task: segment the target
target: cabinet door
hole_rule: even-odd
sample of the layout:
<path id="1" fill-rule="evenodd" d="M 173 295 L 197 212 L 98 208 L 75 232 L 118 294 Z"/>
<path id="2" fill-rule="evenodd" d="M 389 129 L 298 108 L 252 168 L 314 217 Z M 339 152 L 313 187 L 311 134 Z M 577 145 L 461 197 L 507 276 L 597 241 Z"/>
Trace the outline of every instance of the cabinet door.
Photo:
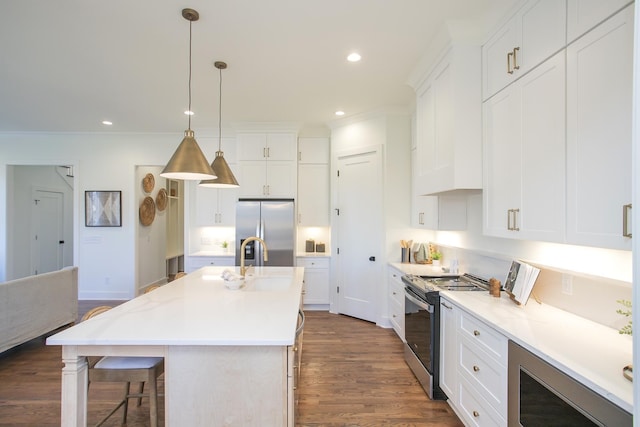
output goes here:
<path id="1" fill-rule="evenodd" d="M 267 161 L 266 197 L 276 198 L 280 197 L 285 198 L 295 198 L 297 186 L 296 171 L 296 163 L 292 161 Z"/>
<path id="2" fill-rule="evenodd" d="M 431 81 L 429 81 L 417 91 L 416 109 L 417 123 L 417 141 L 414 186 L 416 194 L 420 195 L 425 194 L 428 190 L 427 180 L 430 172 L 434 169 L 433 155 L 432 151 L 435 146 L 435 118 L 434 89 Z"/>
<path id="3" fill-rule="evenodd" d="M 606 19 L 629 3 L 629 0 L 568 0 L 567 9 L 567 42 L 570 43 Z"/>
<path id="4" fill-rule="evenodd" d="M 291 133 L 270 133 L 266 135 L 267 159 L 270 161 L 282 161 L 284 160 L 295 161 L 297 156 L 297 142 L 295 134 Z"/>
<path id="5" fill-rule="evenodd" d="M 631 239 L 623 236 L 623 206 L 631 202 L 631 141 L 632 119 L 633 23 L 633 5 L 624 10 L 585 35 L 567 48 L 567 139 L 568 243 L 630 250 Z"/>
<path id="6" fill-rule="evenodd" d="M 565 197 L 564 188 L 565 155 L 564 94 L 564 53 L 559 53 L 532 71 L 485 103 L 485 233 L 496 236 L 560 242 L 564 240 Z"/>
<path id="7" fill-rule="evenodd" d="M 212 226 L 217 225 L 218 203 L 218 190 L 213 188 L 201 187 L 196 184 L 195 188 L 196 224 L 197 226 Z"/>
<path id="8" fill-rule="evenodd" d="M 453 304 L 444 298 L 441 298 L 440 307 L 440 333 L 441 337 L 440 358 L 440 386 L 450 400 L 455 404 L 457 401 L 458 381 L 457 366 L 457 334 L 456 321 L 457 309 Z"/>
<path id="9" fill-rule="evenodd" d="M 238 194 L 239 192 L 237 188 L 231 189 L 217 189 L 218 193 L 218 211 L 217 226 L 235 226 L 236 206 L 238 199 Z"/>
<path id="10" fill-rule="evenodd" d="M 240 197 L 266 197 L 266 191 L 267 161 L 262 160 L 258 161 L 240 161 L 238 165 L 239 167 L 239 176 L 238 180 L 240 184 L 239 191 Z"/>
<path id="11" fill-rule="evenodd" d="M 483 100 L 488 98 L 509 84 L 514 78 L 513 72 L 511 72 L 512 56 L 516 41 L 516 35 L 515 20 L 510 20 L 492 35 L 482 48 L 483 62 Z"/>
<path id="12" fill-rule="evenodd" d="M 565 237 L 565 173 L 566 169 L 565 160 L 565 59 L 564 52 L 561 52 L 526 75 L 515 84 L 520 92 L 521 142 L 521 153 L 522 157 L 520 174 L 521 194 L 520 211 L 517 216 L 517 226 L 520 230 L 517 237 L 521 239 L 563 242 Z"/>
<path id="13" fill-rule="evenodd" d="M 302 226 L 329 226 L 329 166 L 326 164 L 299 164 L 298 169 L 298 224 Z"/>
<path id="14" fill-rule="evenodd" d="M 521 157 L 519 109 L 519 92 L 513 87 L 509 87 L 484 103 L 484 137 L 485 143 L 483 152 L 484 180 L 483 200 L 484 218 L 484 234 L 501 237 L 509 237 L 511 232 L 508 228 L 510 220 L 508 216 L 512 210 L 520 208 L 520 167 Z"/>
<path id="15" fill-rule="evenodd" d="M 305 269 L 304 277 L 305 283 L 305 289 L 304 304 L 329 304 L 329 273 L 328 269 Z"/>
<path id="16" fill-rule="evenodd" d="M 516 46 L 521 47 L 516 53 L 515 62 L 521 68 L 513 75 L 520 76 L 529 71 L 564 47 L 566 43 L 566 2 L 562 0 L 534 0 L 528 2 L 516 16 L 517 21 L 516 25 L 519 30 L 517 35 L 518 39 Z"/>
<path id="17" fill-rule="evenodd" d="M 419 178 L 417 168 L 417 149 L 413 149 L 411 153 L 412 181 L 412 198 L 411 223 L 413 227 L 429 229 L 437 229 L 437 196 L 423 196 L 419 194 L 418 189 Z"/>
<path id="18" fill-rule="evenodd" d="M 238 160 L 242 161 L 245 160 L 266 160 L 267 135 L 263 133 L 238 133 L 237 138 L 237 150 Z"/>
<path id="19" fill-rule="evenodd" d="M 566 3 L 562 0 L 530 0 L 504 25 L 493 35 L 483 47 L 483 99 L 486 99 L 526 73 L 564 47 L 566 43 L 565 31 Z"/>

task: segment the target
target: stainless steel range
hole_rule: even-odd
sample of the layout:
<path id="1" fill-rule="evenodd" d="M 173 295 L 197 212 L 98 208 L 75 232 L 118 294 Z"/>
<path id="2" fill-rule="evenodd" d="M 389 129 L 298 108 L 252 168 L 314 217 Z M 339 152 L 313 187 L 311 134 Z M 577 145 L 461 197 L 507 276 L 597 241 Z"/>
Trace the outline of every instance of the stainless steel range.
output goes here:
<path id="1" fill-rule="evenodd" d="M 402 280 L 405 284 L 405 360 L 431 399 L 448 399 L 439 386 L 440 322 L 440 298 L 439 294 L 440 290 L 455 291 L 485 291 L 489 289 L 489 285 L 487 281 L 478 277 L 467 274 L 460 276 L 450 276 L 442 277 L 407 275 L 403 276 Z"/>

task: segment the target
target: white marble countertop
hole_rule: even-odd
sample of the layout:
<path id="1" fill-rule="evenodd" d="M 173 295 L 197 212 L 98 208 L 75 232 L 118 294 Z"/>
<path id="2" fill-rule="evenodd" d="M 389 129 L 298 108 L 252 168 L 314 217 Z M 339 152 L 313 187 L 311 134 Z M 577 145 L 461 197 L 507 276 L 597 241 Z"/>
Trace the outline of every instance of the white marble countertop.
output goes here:
<path id="1" fill-rule="evenodd" d="M 224 285 L 221 274 L 226 268 L 238 272 L 239 267 L 204 267 L 155 290 L 115 307 L 107 312 L 55 334 L 47 339 L 47 345 L 204 345 L 208 346 L 241 345 L 268 345 L 281 346 L 294 344 L 304 271 L 302 267 L 259 267 L 251 270 L 255 278 L 239 290 L 229 290 Z M 264 286 L 277 285 L 278 290 L 262 291 L 257 289 L 259 276 L 268 278 Z"/>
<path id="2" fill-rule="evenodd" d="M 633 384 L 622 376 L 623 367 L 632 363 L 632 338 L 627 335 L 622 335 L 616 330 L 548 305 L 539 304 L 531 299 L 525 306 L 518 306 L 503 293 L 501 298 L 491 297 L 488 292 L 456 292 L 442 291 L 442 295 L 492 326 L 512 340 L 608 399 L 628 412 L 633 412 Z"/>

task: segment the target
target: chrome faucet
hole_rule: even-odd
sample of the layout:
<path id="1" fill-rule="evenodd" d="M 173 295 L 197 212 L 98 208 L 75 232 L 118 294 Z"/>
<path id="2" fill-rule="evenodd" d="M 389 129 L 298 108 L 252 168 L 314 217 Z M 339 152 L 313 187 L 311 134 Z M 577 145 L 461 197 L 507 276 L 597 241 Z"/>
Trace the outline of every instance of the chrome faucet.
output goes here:
<path id="1" fill-rule="evenodd" d="M 240 274 L 243 278 L 246 272 L 251 266 L 245 268 L 245 248 L 247 244 L 252 241 L 257 241 L 261 243 L 264 249 L 263 256 L 263 261 L 268 261 L 268 253 L 267 246 L 263 239 L 254 236 L 246 239 L 242 242 L 240 252 L 241 252 L 240 267 Z"/>

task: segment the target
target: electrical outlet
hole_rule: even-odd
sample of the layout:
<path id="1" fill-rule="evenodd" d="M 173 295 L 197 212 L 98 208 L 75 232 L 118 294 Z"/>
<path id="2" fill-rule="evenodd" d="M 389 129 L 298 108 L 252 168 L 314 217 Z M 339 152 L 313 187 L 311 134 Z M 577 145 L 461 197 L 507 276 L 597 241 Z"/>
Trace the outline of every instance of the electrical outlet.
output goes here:
<path id="1" fill-rule="evenodd" d="M 573 293 L 573 289 L 572 276 L 567 274 L 563 274 L 562 277 L 562 293 L 568 295 L 572 295 Z"/>

